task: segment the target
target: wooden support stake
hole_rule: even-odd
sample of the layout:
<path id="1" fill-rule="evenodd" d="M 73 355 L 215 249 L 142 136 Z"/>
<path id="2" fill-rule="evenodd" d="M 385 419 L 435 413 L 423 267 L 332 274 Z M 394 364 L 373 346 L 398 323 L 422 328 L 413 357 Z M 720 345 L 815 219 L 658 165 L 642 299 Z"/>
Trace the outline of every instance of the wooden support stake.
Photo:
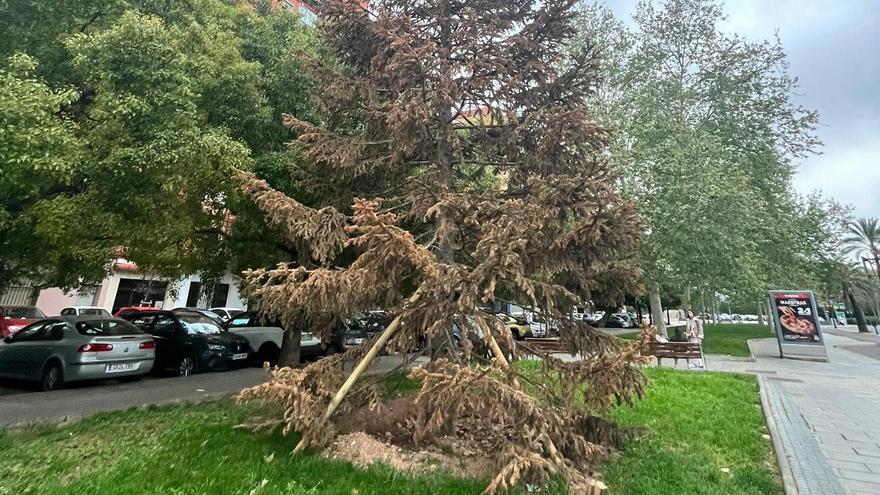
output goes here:
<path id="1" fill-rule="evenodd" d="M 324 421 L 327 421 L 332 415 L 355 383 L 369 366 L 387 342 L 399 328 L 401 323 L 401 316 L 397 316 L 386 328 L 368 352 L 361 360 L 334 396 L 323 416 Z M 310 440 L 307 434 L 304 434 L 293 453 L 297 453 L 309 446 Z M 410 304 L 414 303 L 419 299 L 420 295 L 418 291 L 409 300 Z"/>
<path id="2" fill-rule="evenodd" d="M 485 319 L 478 317 L 477 321 L 484 335 L 484 339 L 492 351 L 496 361 L 505 370 L 509 370 L 510 366 L 508 361 L 493 335 Z M 519 382 L 514 375 L 512 384 L 517 390 L 521 390 Z"/>

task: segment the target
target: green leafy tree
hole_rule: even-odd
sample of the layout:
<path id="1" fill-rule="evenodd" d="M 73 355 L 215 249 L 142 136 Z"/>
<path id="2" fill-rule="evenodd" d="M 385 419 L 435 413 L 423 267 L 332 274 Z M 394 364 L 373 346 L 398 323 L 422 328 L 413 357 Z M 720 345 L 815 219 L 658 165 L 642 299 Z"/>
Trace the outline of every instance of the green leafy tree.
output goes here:
<path id="1" fill-rule="evenodd" d="M 295 51 L 317 52 L 317 41 L 295 16 L 278 10 L 257 11 L 247 2 L 215 0 L 160 1 L 144 0 L 115 0 L 44 2 L 27 0 L 0 8 L 0 29 L 9 34 L 0 41 L 0 53 L 5 57 L 24 51 L 35 61 L 28 75 L 45 86 L 44 93 L 66 97 L 65 102 L 52 105 L 48 120 L 31 122 L 27 129 L 35 146 L 55 149 L 65 165 L 64 173 L 19 175 L 17 186 L 34 190 L 27 215 L 16 222 L 17 250 L 4 250 L 4 264 L 44 285 L 71 287 L 102 278 L 109 259 L 122 254 L 146 269 L 171 277 L 199 271 L 208 277 L 228 269 L 270 265 L 291 254 L 250 202 L 245 202 L 229 179 L 230 168 L 250 169 L 296 198 L 304 194 L 290 175 L 290 163 L 298 159 L 284 145 L 293 135 L 282 123 L 281 111 L 309 120 L 308 84 Z M 55 144 L 55 127 L 61 123 L 75 153 Z M 2 191 L 4 204 L 26 198 L 19 191 Z M 15 104 L 3 109 L 18 112 Z"/>
<path id="2" fill-rule="evenodd" d="M 73 172 L 82 156 L 81 143 L 75 138 L 75 125 L 60 112 L 78 96 L 72 88 L 53 90 L 36 76 L 37 62 L 25 54 L 16 54 L 9 58 L 0 70 L 0 168 L 0 266 L 0 291 L 25 276 L 38 280 L 44 276 L 40 260 L 52 251 L 57 240 L 52 233 L 52 225 L 60 219 L 53 217 L 54 212 L 70 209 L 73 205 L 67 195 L 72 185 Z M 74 248 L 67 252 L 67 256 L 74 259 L 84 251 Z"/>
<path id="3" fill-rule="evenodd" d="M 601 5 L 583 6 L 580 29 L 585 40 L 596 39 L 608 62 L 601 71 L 609 87 L 596 93 L 596 104 L 601 119 L 617 131 L 611 154 L 623 173 L 627 193 L 638 200 L 649 228 L 641 253 L 655 317 L 660 313 L 660 285 L 677 285 L 686 295 L 747 294 L 752 298 L 780 278 L 768 259 L 776 262 L 786 253 L 796 259 L 813 256 L 799 240 L 792 224 L 802 226 L 801 200 L 791 193 L 792 160 L 814 151 L 819 144 L 814 136 L 817 114 L 792 103 L 796 80 L 789 75 L 780 40 L 753 42 L 717 29 L 724 17 L 720 4 L 711 0 L 670 0 L 659 5 L 648 2 L 639 2 L 634 16 L 635 28 L 630 30 Z M 774 230 L 782 224 L 783 236 Z"/>
<path id="4" fill-rule="evenodd" d="M 868 260 L 873 264 L 873 269 L 879 278 L 880 276 L 880 222 L 875 218 L 860 218 L 849 223 L 847 227 L 846 237 L 842 240 L 843 246 L 843 253 L 849 255 L 855 255 Z"/>

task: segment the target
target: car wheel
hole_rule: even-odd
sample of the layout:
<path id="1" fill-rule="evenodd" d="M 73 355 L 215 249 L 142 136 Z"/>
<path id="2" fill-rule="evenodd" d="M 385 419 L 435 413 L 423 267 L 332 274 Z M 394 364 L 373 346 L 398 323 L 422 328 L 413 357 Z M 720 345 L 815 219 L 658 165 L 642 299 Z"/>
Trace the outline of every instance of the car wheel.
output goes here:
<path id="1" fill-rule="evenodd" d="M 189 376 L 197 372 L 197 362 L 195 356 L 188 354 L 183 357 L 180 360 L 177 367 L 177 376 Z"/>
<path id="2" fill-rule="evenodd" d="M 273 344 L 267 344 L 262 345 L 258 353 L 259 366 L 262 366 L 264 362 L 268 362 L 271 365 L 277 365 L 280 355 L 280 349 Z"/>
<path id="3" fill-rule="evenodd" d="M 64 386 L 63 371 L 58 363 L 53 363 L 48 365 L 46 369 L 45 369 L 41 378 L 41 390 L 48 391 L 56 390 Z"/>

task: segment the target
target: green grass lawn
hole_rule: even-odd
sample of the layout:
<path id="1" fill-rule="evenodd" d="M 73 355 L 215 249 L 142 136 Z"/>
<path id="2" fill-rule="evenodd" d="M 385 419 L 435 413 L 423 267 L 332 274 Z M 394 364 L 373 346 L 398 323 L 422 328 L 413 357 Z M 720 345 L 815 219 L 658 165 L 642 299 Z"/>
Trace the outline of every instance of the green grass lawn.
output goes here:
<path id="1" fill-rule="evenodd" d="M 771 442 L 763 439 L 765 420 L 759 405 L 758 387 L 754 377 L 730 374 L 685 372 L 660 368 L 646 369 L 653 382 L 644 399 L 633 408 L 619 408 L 613 416 L 622 424 L 649 428 L 649 433 L 626 447 L 621 457 L 603 468 L 603 475 L 610 488 L 609 495 L 658 495 L 662 494 L 713 495 L 741 494 L 746 495 L 782 494 L 772 453 Z M 730 469 L 730 474 L 722 473 L 722 468 Z"/>
<path id="2" fill-rule="evenodd" d="M 775 336 L 766 326 L 754 324 L 707 324 L 704 329 L 703 351 L 707 354 L 720 354 L 733 356 L 750 357 L 747 340 L 758 338 L 771 338 Z"/>
<path id="3" fill-rule="evenodd" d="M 763 338 L 772 338 L 776 336 L 766 326 L 754 324 L 706 324 L 704 330 L 703 350 L 705 354 L 717 354 L 741 357 L 749 357 L 750 353 L 747 343 L 748 339 Z M 638 339 L 639 332 L 622 335 L 619 337 L 630 340 Z"/>
<path id="4" fill-rule="evenodd" d="M 44 426 L 0 431 L 0 495 L 15 494 L 232 494 L 257 495 L 280 494 L 477 494 L 486 486 L 486 481 L 457 479 L 441 474 L 411 478 L 380 465 L 363 472 L 344 462 L 331 461 L 312 454 L 291 456 L 296 439 L 231 429 L 259 409 L 225 400 L 195 405 L 171 406 L 102 414 L 60 427 Z M 661 369 L 647 369 L 654 383 L 636 409 L 619 409 L 614 415 L 627 425 L 648 427 L 650 432 L 626 448 L 622 456 L 601 469 L 611 488 L 610 494 L 757 494 L 766 495 L 782 493 L 766 461 L 770 458 L 769 443 L 761 438 L 763 418 L 759 409 L 756 383 L 753 378 L 707 373 L 687 373 Z M 393 385 L 395 392 L 412 390 L 407 383 Z M 721 473 L 723 466 L 732 469 L 729 475 Z M 548 493 L 565 493 L 558 486 Z"/>

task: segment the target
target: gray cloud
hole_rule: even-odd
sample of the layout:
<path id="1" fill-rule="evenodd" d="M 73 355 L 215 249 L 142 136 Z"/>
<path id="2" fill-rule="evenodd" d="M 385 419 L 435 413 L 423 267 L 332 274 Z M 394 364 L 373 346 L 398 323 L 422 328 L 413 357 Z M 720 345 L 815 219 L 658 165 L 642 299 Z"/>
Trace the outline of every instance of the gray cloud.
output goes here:
<path id="1" fill-rule="evenodd" d="M 796 189 L 803 194 L 819 189 L 827 196 L 854 207 L 856 215 L 880 217 L 880 108 L 880 58 L 877 53 L 880 42 L 880 0 L 825 1 L 821 0 L 737 0 L 728 2 L 725 7 L 728 19 L 721 28 L 753 39 L 768 39 L 778 32 L 789 58 L 791 73 L 799 78 L 800 86 L 796 101 L 807 108 L 819 110 L 821 125 L 817 133 L 825 145 L 821 154 L 801 160 L 794 182 Z M 618 18 L 630 21 L 636 0 L 612 0 L 607 3 Z"/>

